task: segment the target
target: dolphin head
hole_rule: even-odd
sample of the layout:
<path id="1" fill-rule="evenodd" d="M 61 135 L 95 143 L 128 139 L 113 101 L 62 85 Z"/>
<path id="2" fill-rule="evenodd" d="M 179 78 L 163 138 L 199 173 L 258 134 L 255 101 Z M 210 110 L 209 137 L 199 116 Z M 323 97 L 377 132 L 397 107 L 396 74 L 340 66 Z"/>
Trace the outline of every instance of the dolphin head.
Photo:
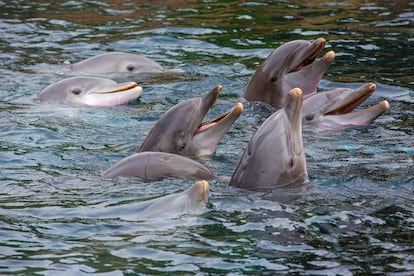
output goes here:
<path id="1" fill-rule="evenodd" d="M 288 93 L 282 108 L 271 115 L 259 128 L 249 142 L 231 179 L 229 185 L 252 190 L 262 190 L 303 184 L 307 179 L 307 175 L 306 162 L 302 139 L 302 122 L 301 111 L 303 99 L 303 95 L 300 89 L 295 88 Z"/>
<path id="2" fill-rule="evenodd" d="M 144 56 L 129 53 L 117 52 L 110 52 L 95 56 L 94 56 L 82 61 L 69 65 L 69 69 L 74 72 L 78 74 L 87 75 L 102 75 L 118 73 L 129 74 L 133 75 L 138 73 L 151 72 L 157 72 L 162 71 L 162 66 L 156 62 Z"/>
<path id="3" fill-rule="evenodd" d="M 389 102 L 383 101 L 371 107 L 355 111 L 353 110 L 362 103 L 371 95 L 375 92 L 377 86 L 373 83 L 368 83 L 355 89 L 345 88 L 337 88 L 318 93 L 306 99 L 305 99 L 302 110 L 303 128 L 306 131 L 318 132 L 325 131 L 340 130 L 357 126 L 365 126 L 369 124 L 379 116 L 389 109 Z"/>
<path id="4" fill-rule="evenodd" d="M 138 86 L 135 82 L 118 83 L 108 79 L 103 78 L 78 76 L 64 79 L 50 85 L 40 92 L 34 99 L 35 102 L 52 103 L 85 104 L 83 105 L 98 106 L 110 106 L 119 105 L 138 98 L 142 92 L 142 87 Z"/>
<path id="5" fill-rule="evenodd" d="M 157 219 L 175 218 L 184 215 L 194 215 L 202 213 L 205 209 L 208 200 L 209 192 L 209 185 L 207 181 L 203 180 L 199 180 L 188 189 L 180 193 L 175 193 L 155 199 L 149 206 L 142 211 L 129 216 L 129 219 L 137 220 L 146 219 Z"/>
<path id="6" fill-rule="evenodd" d="M 231 126 L 235 120 L 239 117 L 243 109 L 243 105 L 239 102 L 229 111 L 216 118 L 203 123 L 202 121 L 207 113 L 215 103 L 222 88 L 219 84 L 203 97 L 189 99 L 179 103 L 167 111 L 154 126 L 138 150 L 139 152 L 146 151 L 155 151 L 168 152 L 193 157 L 213 154 L 220 140 Z"/>
<path id="7" fill-rule="evenodd" d="M 107 178 L 126 177 L 137 177 L 145 181 L 150 181 L 159 180 L 172 177 L 177 178 L 200 180 L 201 179 L 216 179 L 217 177 L 212 171 L 195 160 L 191 159 L 187 157 L 175 154 L 163 152 L 140 152 L 129 156 L 119 161 L 103 172 L 102 176 Z"/>
<path id="8" fill-rule="evenodd" d="M 326 42 L 324 38 L 319 38 L 312 43 L 304 40 L 295 40 L 287 43 L 274 50 L 270 56 L 259 66 L 246 88 L 243 97 L 249 101 L 259 101 L 268 103 L 277 108 L 281 107 L 286 96 L 289 91 L 296 87 L 300 88 L 305 98 L 310 95 L 316 92 L 317 86 L 325 71 L 334 60 L 335 56 L 334 52 L 330 51 L 317 61 L 316 58 L 325 47 Z"/>

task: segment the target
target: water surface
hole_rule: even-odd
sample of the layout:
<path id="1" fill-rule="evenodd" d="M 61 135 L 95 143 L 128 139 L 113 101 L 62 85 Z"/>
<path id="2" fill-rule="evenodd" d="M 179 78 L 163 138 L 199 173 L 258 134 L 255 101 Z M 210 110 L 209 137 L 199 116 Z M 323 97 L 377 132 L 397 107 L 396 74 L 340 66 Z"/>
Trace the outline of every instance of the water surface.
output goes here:
<path id="1" fill-rule="evenodd" d="M 409 1 L 307 1 L 193 1 L 152 1 L 148 3 L 109 1 L 0 1 L 0 274 L 160 274 L 269 274 L 326 275 L 381 274 L 409 275 L 414 272 L 414 222 L 413 207 L 414 165 L 413 47 L 414 4 Z M 277 195 L 254 193 L 227 187 L 227 183 L 248 141 L 256 128 L 257 118 L 245 113 L 234 125 L 220 144 L 215 155 L 199 160 L 224 178 L 210 183 L 211 191 L 208 206 L 202 215 L 162 219 L 129 221 L 120 218 L 138 211 L 147 200 L 187 189 L 194 183 L 183 180 L 167 180 L 145 184 L 135 179 L 108 180 L 99 176 L 101 172 L 122 158 L 132 154 L 161 115 L 179 101 L 205 94 L 217 84 L 223 84 L 223 92 L 210 117 L 225 111 L 238 101 L 257 66 L 280 44 L 295 39 L 312 40 L 323 36 L 328 42 L 325 51 L 334 50 L 337 57 L 320 83 L 320 88 L 339 87 L 356 87 L 365 82 L 376 82 L 378 91 L 362 106 L 372 105 L 384 99 L 390 101 L 391 109 L 368 127 L 318 135 L 304 135 L 304 141 L 311 186 Z M 55 66 L 76 62 L 109 51 L 122 51 L 146 55 L 168 68 L 177 68 L 186 71 L 181 77 L 158 79 L 140 82 L 145 91 L 138 101 L 122 106 L 103 108 L 67 106 L 46 107 L 28 105 L 26 99 L 63 77 L 53 73 Z"/>

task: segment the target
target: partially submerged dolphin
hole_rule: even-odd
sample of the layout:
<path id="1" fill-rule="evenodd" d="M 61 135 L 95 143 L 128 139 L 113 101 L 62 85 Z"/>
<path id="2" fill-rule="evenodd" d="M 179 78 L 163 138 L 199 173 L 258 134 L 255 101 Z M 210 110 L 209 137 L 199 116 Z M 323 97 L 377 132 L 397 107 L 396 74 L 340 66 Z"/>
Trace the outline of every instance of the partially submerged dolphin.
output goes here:
<path id="1" fill-rule="evenodd" d="M 126 177 L 132 176 L 141 178 L 144 181 L 153 181 L 171 177 L 195 180 L 207 180 L 216 179 L 217 177 L 212 171 L 198 162 L 184 156 L 162 152 L 143 152 L 139 153 L 136 153 L 119 161 L 102 173 L 102 176 L 107 178 Z"/>
<path id="2" fill-rule="evenodd" d="M 200 180 L 184 192 L 169 195 L 156 199 L 147 207 L 142 211 L 126 216 L 121 217 L 130 220 L 153 219 L 172 218 L 177 217 L 182 215 L 197 214 L 201 213 L 205 208 L 208 200 L 209 192 L 209 186 L 208 182 L 204 180 Z"/>
<path id="3" fill-rule="evenodd" d="M 110 52 L 88 58 L 88 59 L 62 67 L 57 73 L 61 74 L 97 76 L 114 77 L 114 78 L 122 76 L 133 76 L 141 74 L 156 73 L 160 73 L 163 71 L 163 67 L 153 60 L 145 56 L 121 52 Z"/>
<path id="4" fill-rule="evenodd" d="M 286 43 L 274 50 L 270 56 L 259 66 L 247 86 L 243 96 L 247 101 L 258 101 L 267 103 L 276 108 L 280 108 L 288 92 L 294 88 L 300 88 L 305 98 L 315 93 L 317 86 L 325 71 L 334 60 L 335 56 L 334 52 L 330 51 L 317 61 L 316 58 L 325 46 L 326 42 L 324 38 L 319 38 L 312 42 L 301 40 L 296 40 Z"/>
<path id="5" fill-rule="evenodd" d="M 196 157 L 204 155 L 210 155 L 214 153 L 219 142 L 236 119 L 239 117 L 243 110 L 243 105 L 239 102 L 229 111 L 212 120 L 205 122 L 201 122 L 216 101 L 223 86 L 219 85 L 211 90 L 207 95 L 182 101 L 167 111 L 158 121 L 151 130 L 147 137 L 138 149 L 138 152 L 151 151 L 156 151 L 173 153 L 191 157 Z"/>
<path id="6" fill-rule="evenodd" d="M 303 95 L 301 89 L 295 88 L 288 93 L 284 104 L 281 109 L 272 114 L 259 128 L 249 142 L 230 181 L 229 185 L 250 190 L 268 190 L 274 188 L 289 187 L 304 184 L 307 180 L 307 174 L 306 161 L 302 138 L 302 119 L 301 112 L 303 99 Z"/>
<path id="7" fill-rule="evenodd" d="M 32 99 L 33 101 L 39 103 L 53 103 L 76 104 L 81 104 L 93 106 L 113 106 L 122 104 L 138 98 L 142 93 L 142 87 L 138 86 L 137 83 L 133 82 L 118 83 L 112 80 L 103 78 L 81 76 L 64 79 L 48 86 Z"/>
<path id="8" fill-rule="evenodd" d="M 353 110 L 374 93 L 376 86 L 374 83 L 368 83 L 355 89 L 347 88 L 337 88 L 318 93 L 304 100 L 302 109 L 303 125 L 303 130 L 308 131 L 317 132 L 333 130 L 339 130 L 359 126 L 365 126 L 369 124 L 379 116 L 390 108 L 388 101 L 383 101 L 371 107 L 355 111 Z"/>

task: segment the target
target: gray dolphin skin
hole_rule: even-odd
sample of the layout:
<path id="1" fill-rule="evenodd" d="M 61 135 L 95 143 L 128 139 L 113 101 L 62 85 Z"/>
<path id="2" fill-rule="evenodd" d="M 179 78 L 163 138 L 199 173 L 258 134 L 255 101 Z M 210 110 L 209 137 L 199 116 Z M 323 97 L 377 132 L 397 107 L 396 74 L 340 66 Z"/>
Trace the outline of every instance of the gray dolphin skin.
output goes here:
<path id="1" fill-rule="evenodd" d="M 305 98 L 315 93 L 317 86 L 325 71 L 334 60 L 335 56 L 334 52 L 330 51 L 317 61 L 316 59 L 320 52 L 324 49 L 326 42 L 324 38 L 319 38 L 312 42 L 301 40 L 296 40 L 286 43 L 274 50 L 270 56 L 259 66 L 247 86 L 243 95 L 244 98 L 249 101 L 258 101 L 267 103 L 276 108 L 280 108 L 288 92 L 294 88 L 300 88 Z"/>
<path id="2" fill-rule="evenodd" d="M 302 138 L 302 120 L 301 111 L 303 100 L 303 96 L 302 92 L 298 87 L 288 92 L 284 106 L 267 118 L 259 128 L 249 142 L 247 147 L 242 156 L 230 181 L 229 185 L 250 190 L 255 190 L 259 191 L 268 190 L 275 188 L 292 187 L 301 185 L 308 181 L 305 155 Z"/>
<path id="3" fill-rule="evenodd" d="M 389 109 L 390 105 L 387 101 L 383 101 L 373 106 L 355 111 L 353 110 L 362 103 L 371 95 L 375 92 L 377 86 L 373 83 L 368 83 L 355 89 L 347 88 L 337 88 L 330 90 L 320 92 L 304 100 L 302 110 L 303 126 L 303 130 L 307 132 L 318 132 L 342 130 L 349 128 L 368 125 L 378 117 Z"/>
<path id="4" fill-rule="evenodd" d="M 107 77 L 110 76 L 115 77 L 119 75 L 134 75 L 146 73 L 159 73 L 163 71 L 162 66 L 153 60 L 141 55 L 121 52 L 110 52 L 88 58 L 88 59 L 72 64 L 66 66 L 57 72 L 61 74 L 70 74 L 94 76 L 103 76 Z"/>
<path id="5" fill-rule="evenodd" d="M 204 180 L 198 181 L 188 189 L 186 191 L 165 196 L 156 199 L 147 207 L 142 211 L 126 216 L 121 217 L 127 220 L 156 219 L 175 218 L 184 215 L 194 215 L 202 213 L 205 208 L 208 201 L 209 193 L 209 186 L 208 182 Z"/>
<path id="6" fill-rule="evenodd" d="M 132 82 L 118 83 L 112 80 L 103 78 L 81 76 L 64 79 L 50 85 L 43 90 L 36 96 L 32 99 L 35 103 L 41 103 L 79 104 L 94 106 L 113 106 L 123 104 L 136 99 L 142 94 L 142 87 L 138 86 L 136 82 Z"/>
<path id="7" fill-rule="evenodd" d="M 136 153 L 121 160 L 102 173 L 102 176 L 107 178 L 126 177 L 138 177 L 145 181 L 149 181 L 160 180 L 166 178 L 179 178 L 195 180 L 210 180 L 218 178 L 212 171 L 195 160 L 179 155 L 161 152 L 142 152 L 140 153 Z"/>
<path id="8" fill-rule="evenodd" d="M 219 85 L 211 90 L 207 95 L 182 101 L 171 108 L 159 119 L 137 151 L 139 152 L 150 151 L 156 151 L 173 153 L 191 157 L 191 158 L 206 155 L 210 155 L 214 153 L 220 140 L 231 126 L 235 120 L 239 117 L 243 110 L 243 105 L 239 102 L 229 111 L 212 120 L 206 122 L 202 122 L 203 118 L 215 103 L 223 86 Z"/>

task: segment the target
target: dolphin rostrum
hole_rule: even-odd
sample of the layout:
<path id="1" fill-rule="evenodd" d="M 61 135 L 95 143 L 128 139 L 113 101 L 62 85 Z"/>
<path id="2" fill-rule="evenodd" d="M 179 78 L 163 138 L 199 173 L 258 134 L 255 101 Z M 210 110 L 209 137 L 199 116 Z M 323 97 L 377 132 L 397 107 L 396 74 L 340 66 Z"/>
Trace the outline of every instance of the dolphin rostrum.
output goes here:
<path id="1" fill-rule="evenodd" d="M 302 109 L 303 127 L 304 131 L 318 132 L 334 130 L 340 130 L 357 126 L 365 126 L 369 124 L 379 116 L 389 109 L 390 105 L 387 101 L 383 101 L 373 106 L 355 111 L 352 111 L 363 102 L 371 95 L 375 92 L 377 86 L 373 83 L 368 83 L 355 89 L 347 88 L 337 88 L 330 90 L 319 92 L 304 100 Z"/>
<path id="2" fill-rule="evenodd" d="M 301 40 L 296 40 L 286 43 L 274 50 L 270 56 L 259 66 L 247 86 L 243 96 L 247 101 L 258 101 L 267 103 L 276 108 L 280 108 L 288 92 L 292 89 L 297 87 L 301 89 L 305 98 L 315 93 L 317 86 L 325 71 L 334 60 L 335 56 L 334 52 L 330 51 L 317 61 L 316 58 L 325 46 L 326 42 L 324 38 L 319 38 L 312 42 Z"/>
<path id="3" fill-rule="evenodd" d="M 268 190 L 274 188 L 289 187 L 304 184 L 308 179 L 307 174 L 306 161 L 302 138 L 302 119 L 301 112 L 303 100 L 303 96 L 302 92 L 298 87 L 288 92 L 282 108 L 275 112 L 263 122 L 249 142 L 230 181 L 229 185 L 250 190 Z"/>
<path id="4" fill-rule="evenodd" d="M 113 106 L 122 104 L 138 98 L 142 93 L 142 87 L 138 86 L 136 82 L 132 82 L 118 83 L 109 79 L 94 77 L 78 76 L 64 79 L 50 85 L 33 98 L 33 101 L 39 103 L 54 103 L 77 104 L 81 104 L 93 106 Z"/>
<path id="5" fill-rule="evenodd" d="M 103 172 L 102 176 L 107 178 L 126 177 L 132 176 L 141 178 L 144 181 L 149 181 L 160 180 L 166 178 L 181 178 L 195 180 L 207 180 L 216 179 L 217 177 L 212 171 L 195 160 L 176 154 L 161 152 L 143 152 L 139 153 L 136 153 L 121 160 Z"/>
<path id="6" fill-rule="evenodd" d="M 203 118 L 215 103 L 223 86 L 219 85 L 211 90 L 207 95 L 182 101 L 171 108 L 162 116 L 154 126 L 144 141 L 138 149 L 138 152 L 153 151 L 168 152 L 190 157 L 195 157 L 213 154 L 220 140 L 231 126 L 235 120 L 239 117 L 243 110 L 243 105 L 239 102 L 229 111 L 212 120 L 206 122 L 202 122 Z"/>

